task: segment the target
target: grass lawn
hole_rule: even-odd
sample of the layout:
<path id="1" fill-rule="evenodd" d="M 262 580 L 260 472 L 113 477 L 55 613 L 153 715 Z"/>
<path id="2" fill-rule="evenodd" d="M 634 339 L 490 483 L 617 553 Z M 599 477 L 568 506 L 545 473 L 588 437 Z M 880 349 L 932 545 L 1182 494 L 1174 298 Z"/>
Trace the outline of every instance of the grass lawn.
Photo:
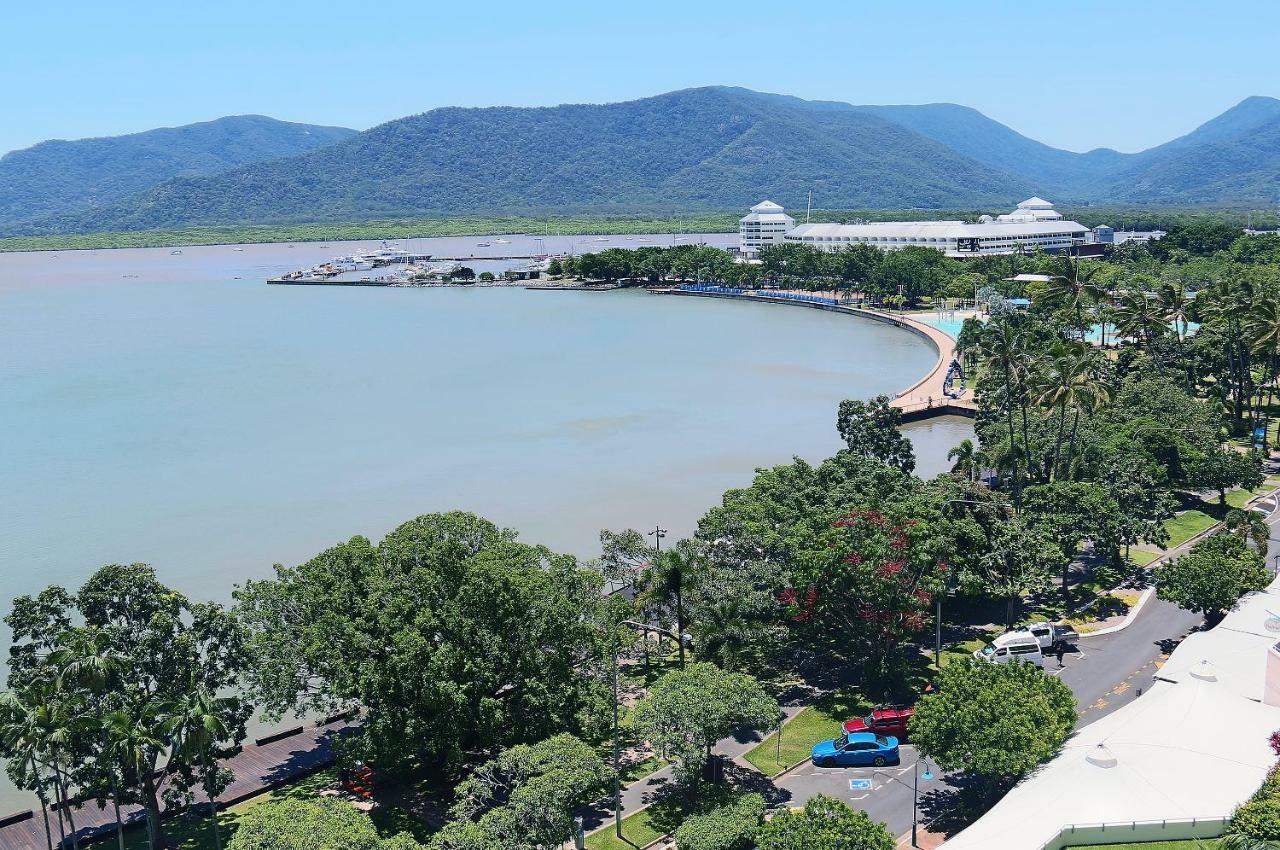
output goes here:
<path id="1" fill-rule="evenodd" d="M 649 806 L 624 818 L 622 822 L 622 830 L 625 840 L 618 839 L 611 821 L 606 827 L 586 836 L 585 847 L 589 850 L 634 850 L 675 831 L 684 820 L 692 815 L 705 813 L 717 807 L 733 801 L 741 793 L 725 785 L 717 786 L 701 785 L 692 799 L 684 794 L 677 792 L 671 793 Z"/>
<path id="2" fill-rule="evenodd" d="M 1269 493 L 1275 488 L 1274 485 L 1270 486 L 1265 484 L 1253 490 L 1236 490 L 1227 493 L 1226 500 L 1229 506 L 1239 509 L 1243 509 L 1247 502 L 1255 498 Z"/>
<path id="3" fill-rule="evenodd" d="M 622 826 L 624 835 L 632 843 L 619 839 L 616 835 L 612 822 L 605 828 L 587 836 L 585 843 L 587 850 L 634 850 L 635 845 L 642 847 L 666 834 L 665 830 L 660 829 L 655 823 L 650 809 L 644 809 L 623 819 Z"/>
<path id="4" fill-rule="evenodd" d="M 1165 527 L 1169 534 L 1170 539 L 1167 545 L 1170 548 L 1180 545 L 1214 525 L 1218 520 L 1201 510 L 1193 509 L 1181 513 L 1166 521 Z"/>
<path id="5" fill-rule="evenodd" d="M 1104 845 L 1109 850 L 1214 850 L 1220 846 L 1217 840 L 1211 839 L 1193 840 L 1167 841 L 1143 843 L 1113 844 Z M 1075 848 L 1068 848 L 1068 850 L 1075 850 Z"/>
<path id="6" fill-rule="evenodd" d="M 1131 549 L 1128 557 L 1130 562 L 1138 566 L 1147 566 L 1161 556 L 1162 553 L 1157 552 L 1153 552 L 1137 549 Z"/>
<path id="7" fill-rule="evenodd" d="M 854 690 L 847 690 L 826 697 L 816 705 L 805 708 L 781 729 L 781 743 L 776 732 L 768 736 L 744 756 L 750 763 L 767 776 L 774 776 L 808 757 L 815 743 L 839 736 L 843 720 L 867 713 L 873 705 Z"/>

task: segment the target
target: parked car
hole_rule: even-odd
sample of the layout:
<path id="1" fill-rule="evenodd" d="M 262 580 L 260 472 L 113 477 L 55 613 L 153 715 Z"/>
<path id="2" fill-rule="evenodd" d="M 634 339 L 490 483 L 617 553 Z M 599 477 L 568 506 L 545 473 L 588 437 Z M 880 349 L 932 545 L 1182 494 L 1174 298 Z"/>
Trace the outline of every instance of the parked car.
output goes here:
<path id="1" fill-rule="evenodd" d="M 1024 629 L 1035 637 L 1043 652 L 1052 652 L 1060 648 L 1065 649 L 1076 644 L 1079 636 L 1076 630 L 1069 625 L 1044 622 L 1037 622 L 1029 625 Z"/>
<path id="2" fill-rule="evenodd" d="M 893 736 L 902 741 L 906 739 L 908 723 L 915 712 L 914 706 L 887 706 L 874 709 L 871 713 L 865 716 L 844 721 L 843 730 L 846 734 L 869 732 L 880 735 Z"/>
<path id="3" fill-rule="evenodd" d="M 999 636 L 988 646 L 973 653 L 974 658 L 1000 664 L 1018 662 L 1032 663 L 1038 667 L 1043 667 L 1043 653 L 1037 638 L 1027 631 L 1014 631 Z"/>
<path id="4" fill-rule="evenodd" d="M 811 759 L 814 764 L 823 767 L 850 766 L 881 766 L 898 763 L 900 759 L 899 744 L 897 737 L 880 735 L 868 732 L 841 735 L 839 738 L 818 743 L 812 748 Z"/>

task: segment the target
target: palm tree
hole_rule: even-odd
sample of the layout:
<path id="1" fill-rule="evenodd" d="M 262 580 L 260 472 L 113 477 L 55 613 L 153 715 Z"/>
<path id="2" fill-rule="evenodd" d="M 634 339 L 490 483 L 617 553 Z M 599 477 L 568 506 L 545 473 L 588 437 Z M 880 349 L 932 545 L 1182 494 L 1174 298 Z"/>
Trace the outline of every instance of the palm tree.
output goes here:
<path id="1" fill-rule="evenodd" d="M 951 472 L 959 474 L 964 474 L 969 481 L 975 480 L 979 463 L 979 452 L 971 439 L 965 438 L 948 452 L 947 459 L 954 462 Z"/>
<path id="2" fill-rule="evenodd" d="M 49 818 L 47 788 L 50 781 L 44 774 L 47 756 L 46 742 L 50 724 L 50 714 L 47 701 L 38 687 L 33 686 L 21 691 L 0 691 L 0 750 L 11 762 L 11 769 L 19 765 L 25 774 L 15 778 L 17 785 L 34 790 L 40 802 L 48 850 L 53 848 Z"/>
<path id="3" fill-rule="evenodd" d="M 1095 264 L 1086 265 L 1080 260 L 1066 255 L 1062 255 L 1058 274 L 1052 276 L 1042 294 L 1042 298 L 1045 302 L 1062 307 L 1075 315 L 1082 341 L 1088 333 L 1084 316 L 1086 305 L 1102 302 L 1107 297 L 1106 289 L 1094 282 L 1102 266 Z"/>
<path id="4" fill-rule="evenodd" d="M 644 577 L 646 588 L 640 596 L 643 601 L 656 602 L 664 606 L 673 605 L 676 622 L 676 632 L 679 637 L 679 662 L 681 667 L 685 667 L 685 614 L 682 595 L 703 569 L 704 559 L 692 541 L 682 540 L 673 548 L 657 554 L 651 562 Z"/>
<path id="5" fill-rule="evenodd" d="M 165 749 L 165 742 L 154 734 L 146 723 L 136 723 L 126 711 L 117 710 L 108 713 L 102 719 L 102 727 L 106 735 L 106 755 L 112 764 L 112 777 L 116 818 L 119 838 L 121 821 L 119 810 L 120 784 L 132 786 L 147 769 L 151 754 Z M 148 829 L 148 843 L 152 850 L 157 850 L 152 829 Z"/>
<path id="6" fill-rule="evenodd" d="M 1008 318 L 992 322 L 982 340 L 982 350 L 990 369 L 1003 379 L 1003 403 L 1011 448 L 1010 457 L 1012 463 L 1013 495 L 1015 506 L 1020 505 L 1022 481 L 1019 471 L 1019 453 L 1016 444 L 1014 413 L 1015 405 L 1021 406 L 1022 415 L 1022 454 L 1030 465 L 1026 403 L 1026 381 L 1029 371 L 1026 334 Z"/>
<path id="7" fill-rule="evenodd" d="M 1260 295 L 1255 301 L 1245 321 L 1245 327 L 1249 343 L 1255 354 L 1267 357 L 1268 371 L 1268 388 L 1273 389 L 1278 371 L 1277 364 L 1280 353 L 1280 295 L 1272 290 Z"/>
<path id="8" fill-rule="evenodd" d="M 111 647 L 110 635 L 95 626 L 69 630 L 59 637 L 57 647 L 45 661 L 55 672 L 55 686 L 58 691 L 73 695 L 84 704 L 83 730 L 87 733 L 93 728 L 101 738 L 104 753 L 107 746 L 107 734 L 99 719 L 105 714 L 105 693 L 126 667 L 126 659 Z M 124 850 L 123 824 L 120 818 L 119 797 L 119 784 L 112 770 L 111 786 L 119 850 Z"/>
<path id="9" fill-rule="evenodd" d="M 1239 536 L 1247 542 L 1252 542 L 1257 550 L 1265 556 L 1270 535 L 1270 528 L 1264 518 L 1257 511 L 1249 510 L 1232 509 L 1227 514 L 1224 521 L 1224 526 L 1228 532 Z"/>
<path id="10" fill-rule="evenodd" d="M 221 850 L 220 832 L 218 827 L 216 797 L 217 763 L 212 754 L 219 742 L 230 737 L 230 725 L 227 719 L 234 714 L 236 701 L 229 698 L 219 698 L 196 681 L 192 681 L 181 698 L 167 707 L 166 716 L 161 727 L 171 742 L 174 753 L 180 757 L 189 757 L 190 763 L 200 765 L 204 787 L 209 805 L 210 820 L 214 837 L 215 850 Z"/>
<path id="11" fill-rule="evenodd" d="M 1167 330 L 1167 325 L 1154 297 L 1141 287 L 1132 287 L 1122 291 L 1117 299 L 1115 309 L 1115 321 L 1118 334 L 1132 338 L 1148 345 Z"/>

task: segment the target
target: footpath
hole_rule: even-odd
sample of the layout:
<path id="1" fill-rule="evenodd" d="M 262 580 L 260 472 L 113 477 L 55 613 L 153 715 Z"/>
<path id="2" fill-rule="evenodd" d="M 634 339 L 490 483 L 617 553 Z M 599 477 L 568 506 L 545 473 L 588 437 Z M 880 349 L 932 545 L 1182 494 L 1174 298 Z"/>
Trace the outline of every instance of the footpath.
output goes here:
<path id="1" fill-rule="evenodd" d="M 268 737 L 244 746 L 240 754 L 223 763 L 233 774 L 233 783 L 217 798 L 219 807 L 224 808 L 282 786 L 334 763 L 333 742 L 355 726 L 349 721 L 341 719 L 325 724 L 294 728 L 285 733 Z M 44 822 L 40 810 L 23 811 L 0 819 L 0 850 L 45 850 Z M 76 806 L 73 814 L 80 843 L 111 836 L 115 830 L 114 813 L 110 805 L 102 809 L 91 801 Z M 143 822 L 144 814 L 139 806 L 126 806 L 120 810 L 126 827 Z M 51 806 L 50 819 L 54 842 L 58 840 L 57 818 Z M 72 846 L 68 835 L 67 847 Z"/>

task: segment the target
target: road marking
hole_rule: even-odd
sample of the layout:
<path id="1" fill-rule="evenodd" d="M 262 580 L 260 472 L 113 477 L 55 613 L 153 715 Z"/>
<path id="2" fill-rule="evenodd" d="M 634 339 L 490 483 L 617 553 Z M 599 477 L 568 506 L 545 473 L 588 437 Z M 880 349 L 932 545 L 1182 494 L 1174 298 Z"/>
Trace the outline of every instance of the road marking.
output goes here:
<path id="1" fill-rule="evenodd" d="M 849 789 L 853 791 L 864 790 L 869 791 L 873 789 L 873 781 L 870 779 L 856 779 L 848 779 Z"/>
<path id="2" fill-rule="evenodd" d="M 1116 696 L 1121 695 L 1127 691 L 1128 691 L 1131 686 L 1127 680 L 1118 685 L 1109 692 Z"/>

